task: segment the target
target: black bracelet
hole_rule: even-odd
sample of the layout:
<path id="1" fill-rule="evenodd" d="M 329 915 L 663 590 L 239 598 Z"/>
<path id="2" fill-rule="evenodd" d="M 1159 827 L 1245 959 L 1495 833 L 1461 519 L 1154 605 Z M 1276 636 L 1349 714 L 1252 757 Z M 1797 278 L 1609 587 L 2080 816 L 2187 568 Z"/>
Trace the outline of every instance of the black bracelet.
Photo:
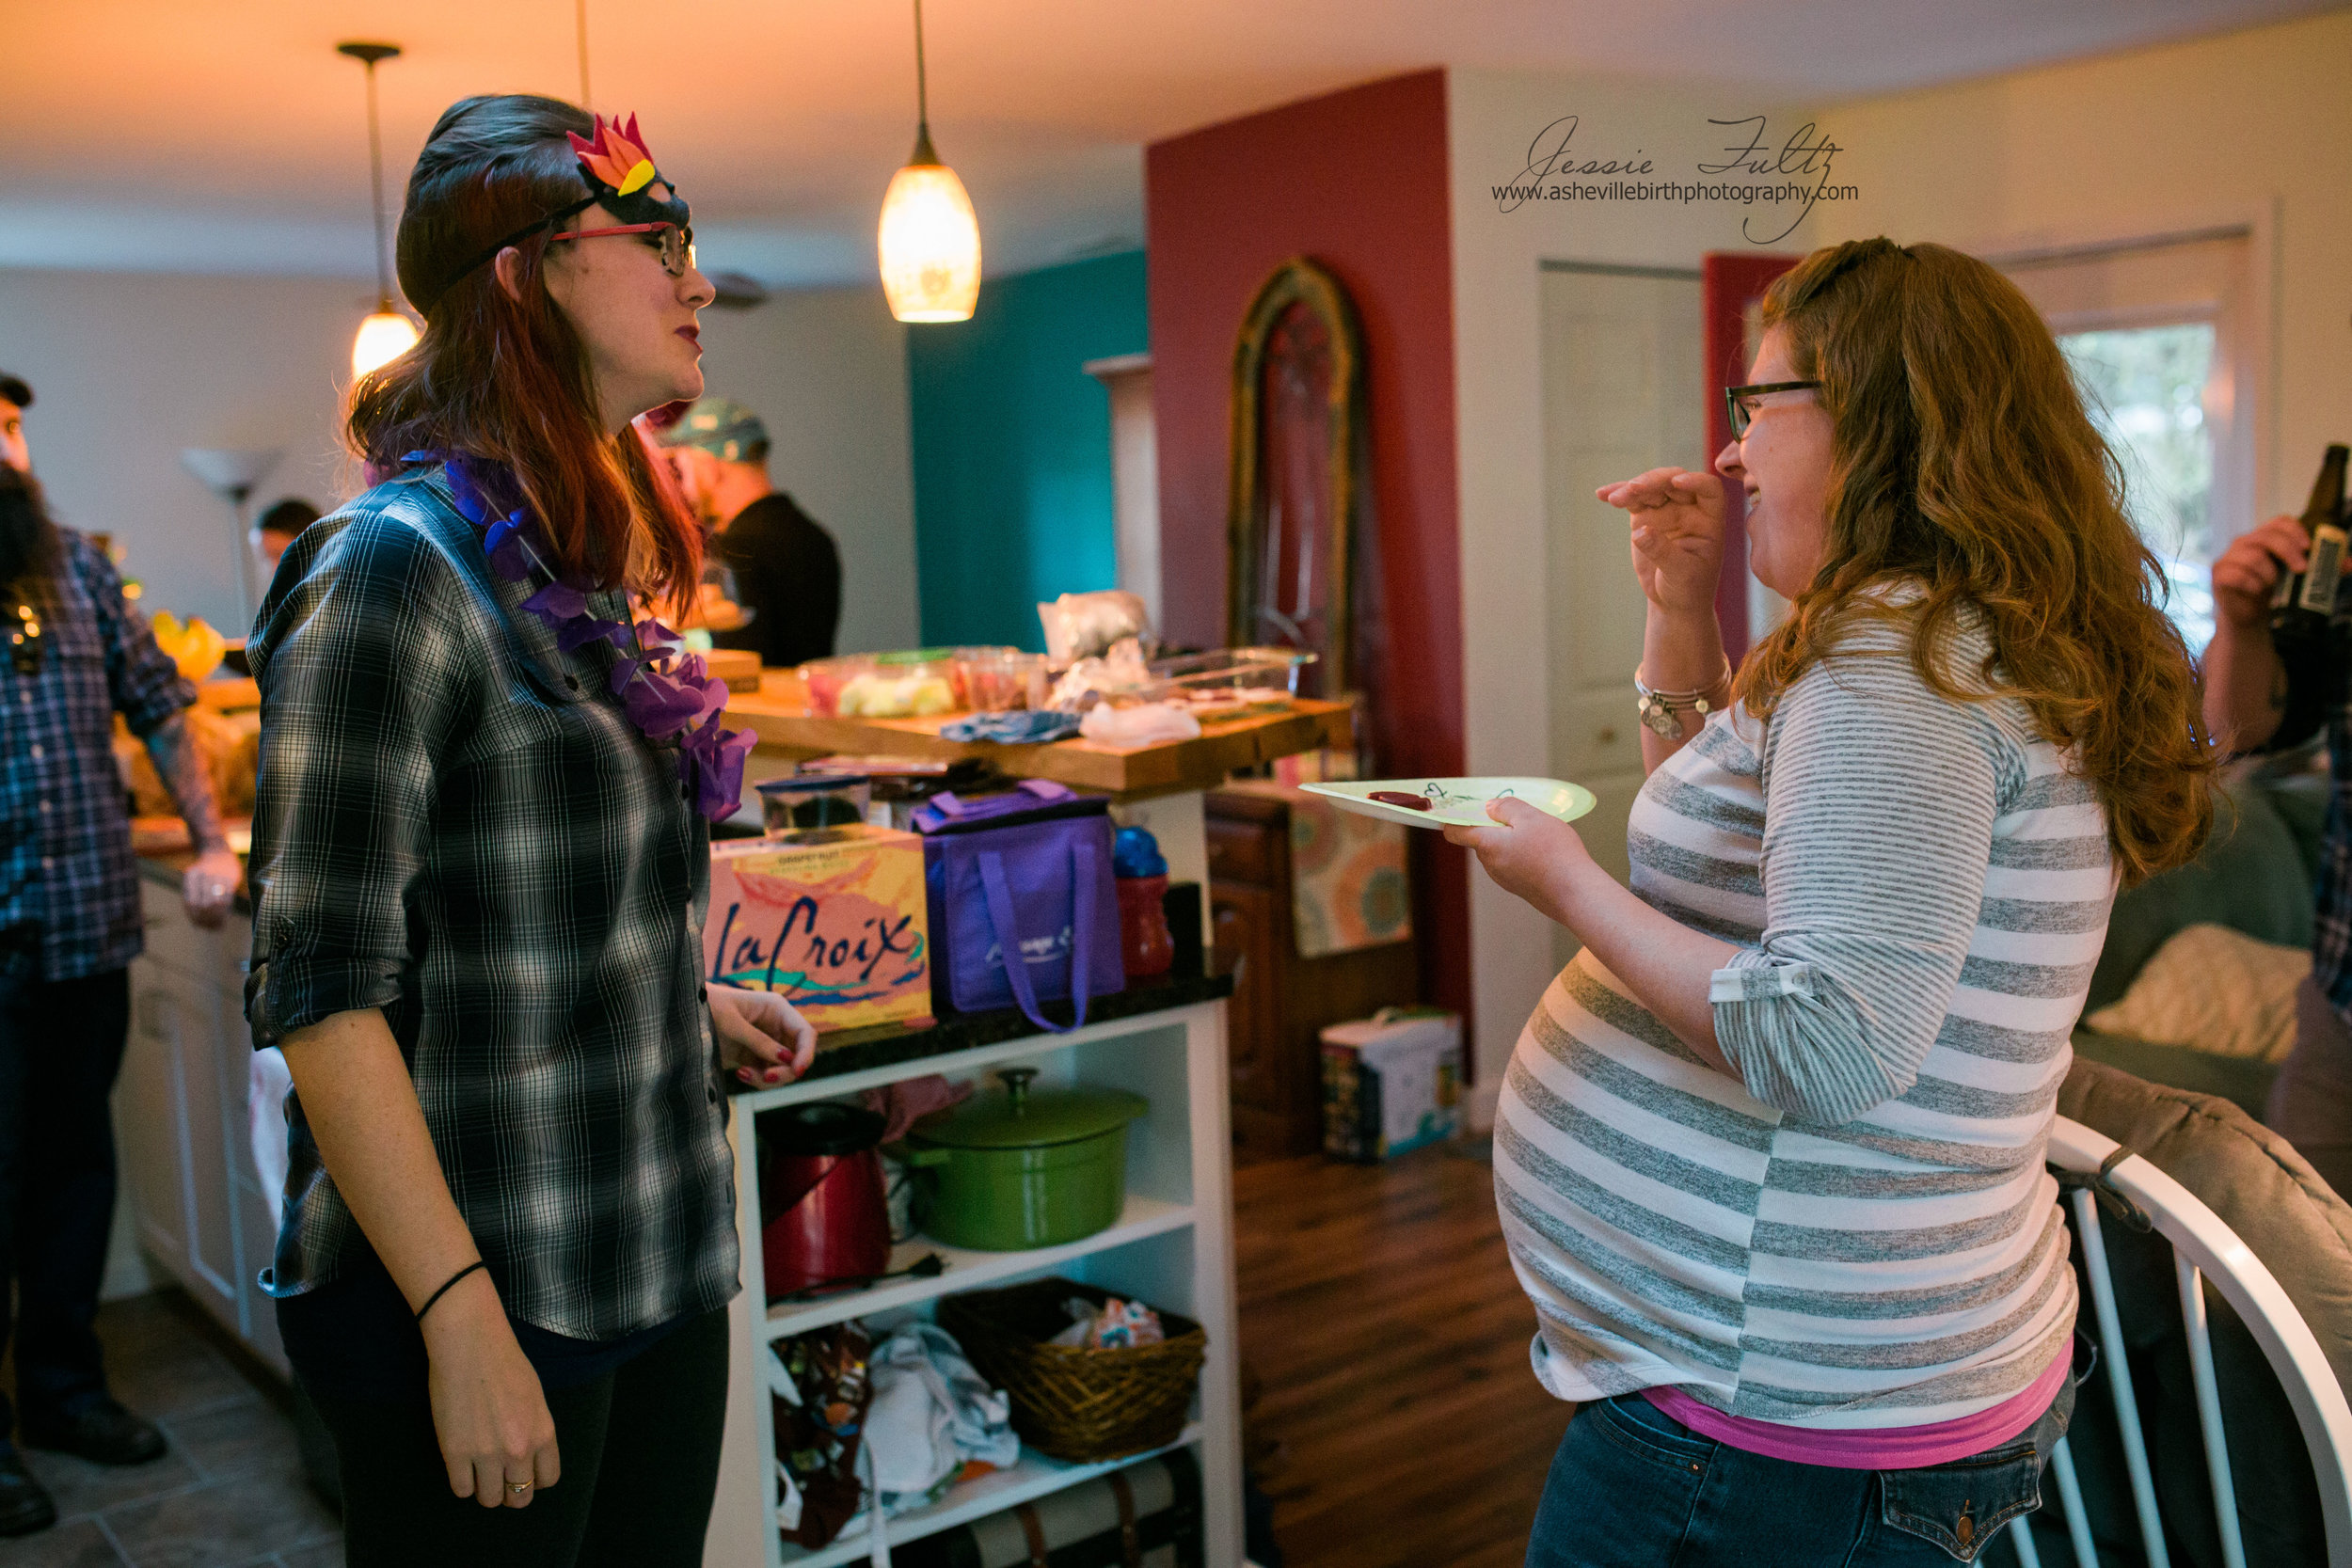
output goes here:
<path id="1" fill-rule="evenodd" d="M 460 1270 L 442 1285 L 415 1314 L 415 1320 L 421 1323 L 425 1316 L 450 1290 L 472 1273 L 487 1269 L 487 1262 L 478 1259 Z"/>

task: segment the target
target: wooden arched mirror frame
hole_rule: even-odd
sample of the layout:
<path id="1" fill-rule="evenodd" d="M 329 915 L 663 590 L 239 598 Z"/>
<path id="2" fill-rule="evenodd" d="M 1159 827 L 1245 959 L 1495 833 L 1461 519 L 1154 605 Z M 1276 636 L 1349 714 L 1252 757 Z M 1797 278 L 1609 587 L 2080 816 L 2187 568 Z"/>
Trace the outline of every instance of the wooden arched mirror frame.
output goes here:
<path id="1" fill-rule="evenodd" d="M 1336 697 L 1357 687 L 1355 562 L 1362 513 L 1361 446 L 1366 427 L 1361 338 L 1354 307 L 1336 277 L 1301 256 L 1281 263 L 1257 293 L 1242 324 L 1232 361 L 1227 639 L 1234 645 L 1289 646 L 1313 651 L 1319 662 L 1302 673 L 1301 689 Z"/>

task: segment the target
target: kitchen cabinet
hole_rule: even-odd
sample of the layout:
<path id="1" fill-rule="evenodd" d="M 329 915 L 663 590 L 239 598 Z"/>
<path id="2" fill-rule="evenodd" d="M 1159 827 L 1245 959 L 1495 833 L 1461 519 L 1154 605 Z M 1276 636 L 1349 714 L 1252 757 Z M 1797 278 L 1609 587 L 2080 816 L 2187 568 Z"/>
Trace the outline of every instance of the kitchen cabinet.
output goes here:
<path id="1" fill-rule="evenodd" d="M 121 1191 L 144 1253 L 263 1362 L 286 1372 L 271 1303 L 255 1280 L 275 1251 L 276 1206 L 255 1169 L 248 1108 L 252 1049 L 242 1009 L 244 965 L 250 949 L 250 922 L 233 913 L 218 930 L 205 931 L 188 919 L 178 892 L 178 872 L 151 863 L 141 888 L 148 950 L 131 965 L 132 1023 L 117 1095 Z"/>
<path id="2" fill-rule="evenodd" d="M 1247 1162 L 1315 1152 L 1322 1147 L 1320 1030 L 1331 1023 L 1368 1017 L 1381 1007 L 1419 1000 L 1418 951 L 1410 940 L 1310 958 L 1298 957 L 1293 911 L 1290 806 L 1277 795 L 1221 789 L 1206 795 L 1212 945 L 1216 968 L 1234 974 L 1230 1052 L 1235 1158 Z"/>
<path id="3" fill-rule="evenodd" d="M 825 1568 L 887 1560 L 863 1529 L 813 1552 L 784 1542 L 776 1524 L 777 1490 L 770 1371 L 774 1341 L 829 1324 L 912 1307 L 927 1316 L 946 1294 L 1059 1274 L 1190 1317 L 1206 1328 L 1208 1344 L 1191 1417 L 1176 1445 L 1196 1447 L 1202 1475 L 1207 1568 L 1242 1568 L 1240 1422 L 1226 1073 L 1226 1010 L 1222 982 L 1196 979 L 1110 997 L 1112 1016 L 1063 1035 L 1038 1034 L 1016 1015 L 982 1015 L 932 1031 L 908 1030 L 871 1053 L 821 1052 L 809 1076 L 787 1086 L 732 1096 L 744 1289 L 729 1309 L 735 1338 L 722 1474 L 704 1558 L 706 1568 Z M 893 1250 L 894 1271 L 935 1251 L 948 1265 L 937 1277 L 888 1280 L 868 1290 L 804 1302 L 766 1306 L 755 1125 L 759 1113 L 815 1099 L 851 1099 L 858 1091 L 928 1074 L 985 1079 L 1003 1067 L 1037 1068 L 1041 1088 L 1076 1083 L 1140 1094 L 1150 1110 L 1128 1128 L 1125 1210 L 1111 1227 L 1073 1243 L 1019 1252 L 968 1251 L 919 1236 Z M 891 1548 L 1077 1484 L 1144 1456 L 1134 1454 L 1107 1464 L 1064 1464 L 1025 1449 L 1018 1464 L 956 1486 L 931 1505 L 886 1521 Z"/>

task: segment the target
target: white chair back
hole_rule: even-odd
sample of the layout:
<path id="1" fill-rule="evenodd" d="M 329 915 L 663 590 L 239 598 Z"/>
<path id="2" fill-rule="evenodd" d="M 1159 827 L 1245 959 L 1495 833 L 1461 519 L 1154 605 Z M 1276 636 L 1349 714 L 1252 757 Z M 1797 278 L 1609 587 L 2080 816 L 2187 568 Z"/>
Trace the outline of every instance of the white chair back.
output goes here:
<path id="1" fill-rule="evenodd" d="M 2352 1568 L 2352 1410 L 2317 1339 L 2267 1267 L 2208 1206 L 2150 1162 L 2083 1124 L 2060 1116 L 2052 1131 L 2047 1160 L 2054 1167 L 2097 1180 L 2150 1218 L 2153 1230 L 2170 1243 L 2224 1568 L 2247 1568 L 2201 1283 L 2209 1277 L 2261 1347 L 2295 1412 L 2317 1481 L 2330 1568 Z M 2069 1195 L 2087 1273 L 2104 1376 L 2115 1409 L 2141 1541 L 2149 1568 L 2171 1568 L 2104 1243 L 2097 1196 L 2087 1186 Z M 2062 1440 L 2051 1459 L 2061 1512 L 2078 1565 L 2098 1563 L 2071 1453 Z M 2041 1568 L 2037 1550 L 2023 1516 L 2007 1534 L 2024 1568 Z"/>

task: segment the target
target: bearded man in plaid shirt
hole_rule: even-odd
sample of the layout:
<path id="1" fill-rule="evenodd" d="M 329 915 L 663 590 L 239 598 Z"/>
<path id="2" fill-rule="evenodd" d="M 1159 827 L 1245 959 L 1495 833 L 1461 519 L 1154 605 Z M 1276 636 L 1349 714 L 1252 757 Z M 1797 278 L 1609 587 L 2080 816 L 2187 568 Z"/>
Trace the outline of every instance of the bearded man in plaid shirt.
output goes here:
<path id="1" fill-rule="evenodd" d="M 93 1325 L 117 1189 L 108 1099 L 127 1041 L 129 962 L 142 950 L 141 907 L 125 801 L 111 746 L 115 713 L 145 742 L 199 850 L 183 883 L 190 916 L 208 927 L 221 923 L 239 879 L 204 766 L 180 715 L 196 694 L 129 604 L 112 564 L 91 541 L 51 521 L 32 472 L 23 419 L 34 394 L 21 379 L 0 372 L 0 1348 L 9 1339 L 9 1285 L 16 1293 L 15 1384 L 24 1441 L 111 1465 L 148 1463 L 166 1451 L 162 1433 L 109 1396 Z M 54 1523 L 56 1509 L 9 1441 L 10 1408 L 0 1396 L 0 1537 L 25 1534 Z"/>

